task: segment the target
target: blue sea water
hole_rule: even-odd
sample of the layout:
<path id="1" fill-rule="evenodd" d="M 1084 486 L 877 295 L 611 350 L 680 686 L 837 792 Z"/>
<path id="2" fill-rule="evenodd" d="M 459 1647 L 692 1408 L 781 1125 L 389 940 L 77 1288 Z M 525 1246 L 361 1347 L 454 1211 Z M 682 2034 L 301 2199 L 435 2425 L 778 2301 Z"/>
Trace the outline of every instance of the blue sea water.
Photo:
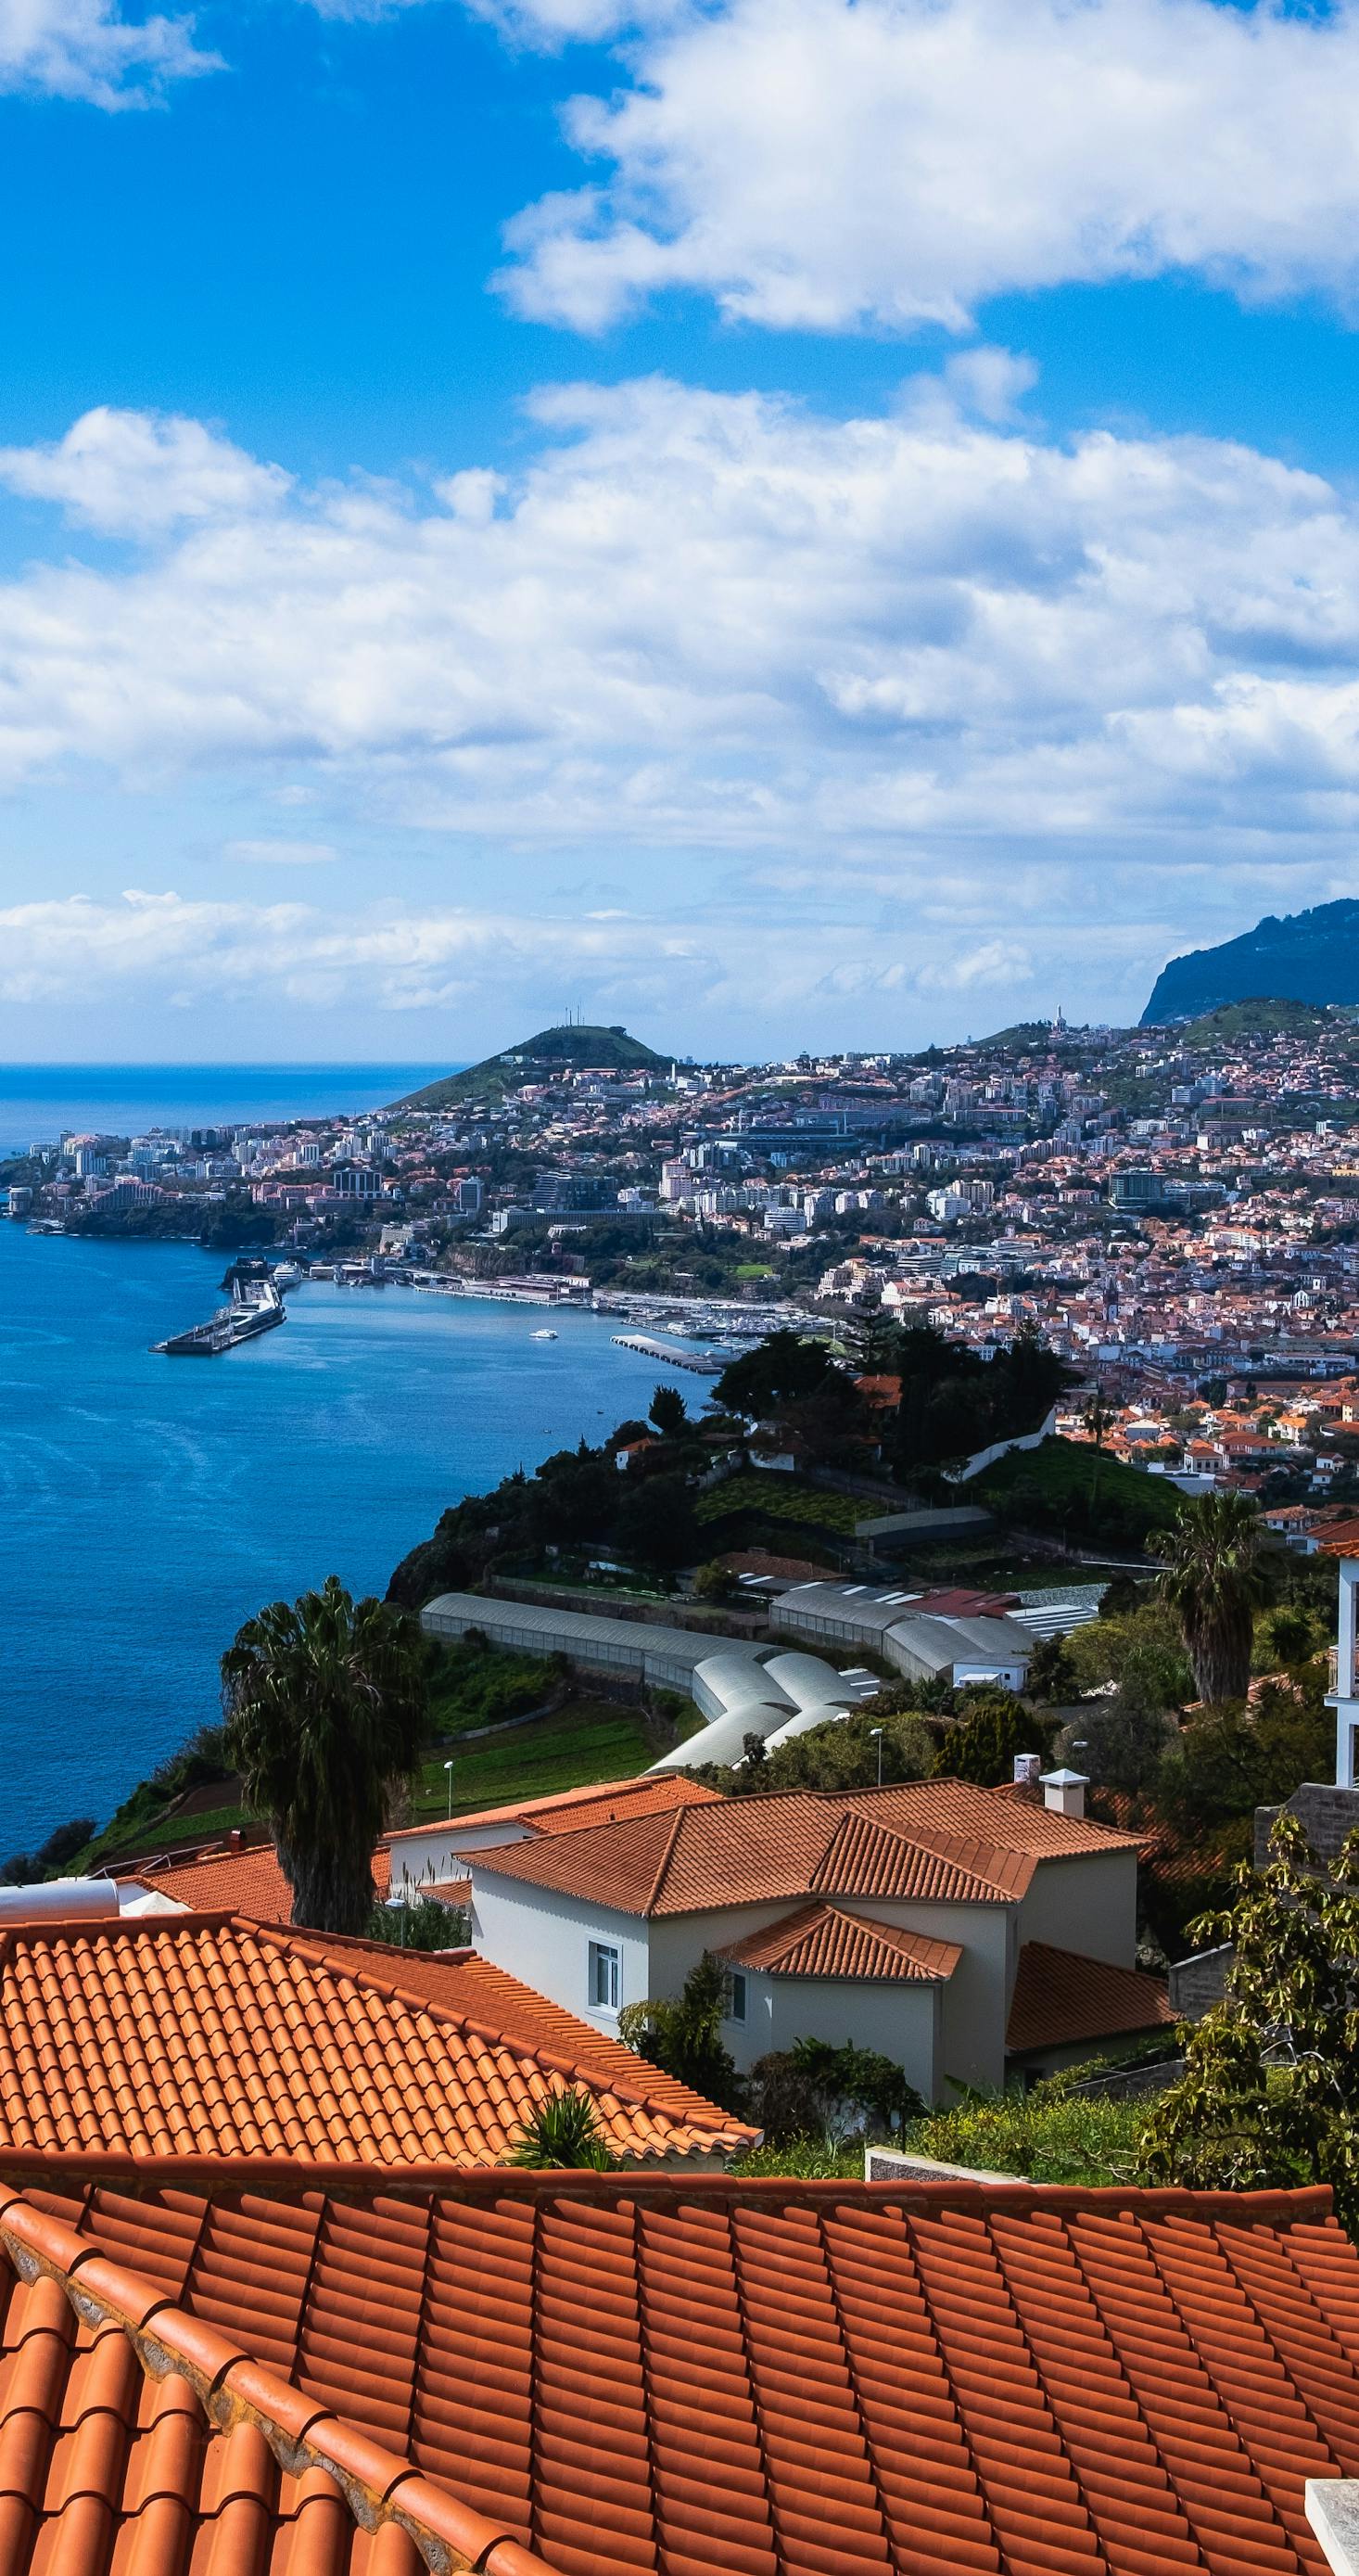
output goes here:
<path id="1" fill-rule="evenodd" d="M 154 1355 L 148 1345 L 219 1304 L 223 1259 L 188 1245 L 76 1241 L 0 1227 L 0 1855 L 33 1845 L 58 1821 L 83 1812 L 105 1819 L 129 1788 L 199 1724 L 217 1717 L 217 1659 L 242 1621 L 267 1600 L 295 1595 L 335 1571 L 354 1590 L 383 1590 L 395 1564 L 452 1501 L 646 1406 L 663 1368 L 612 1345 L 608 1318 L 553 1311 L 556 1342 L 535 1342 L 544 1311 L 388 1289 L 353 1291 L 318 1282 L 291 1294 L 286 1325 L 227 1356 L 201 1362 Z"/>
<path id="2" fill-rule="evenodd" d="M 168 1128 L 352 1114 L 381 1107 L 458 1068 L 455 1062 L 432 1065 L 18 1065 L 0 1065 L 0 1157 L 32 1144 L 56 1142 L 64 1130 L 133 1134 L 158 1126 Z"/>

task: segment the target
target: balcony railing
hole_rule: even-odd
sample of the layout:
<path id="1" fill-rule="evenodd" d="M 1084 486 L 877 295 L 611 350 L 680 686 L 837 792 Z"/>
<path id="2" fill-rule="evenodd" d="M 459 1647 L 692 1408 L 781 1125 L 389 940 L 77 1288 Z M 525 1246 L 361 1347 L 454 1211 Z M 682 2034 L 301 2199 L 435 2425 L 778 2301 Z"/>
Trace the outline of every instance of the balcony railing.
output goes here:
<path id="1" fill-rule="evenodd" d="M 1356 1684 L 1356 1665 L 1359 1661 L 1359 1656 L 1351 1655 L 1347 1677 L 1342 1681 L 1340 1649 L 1338 1645 L 1332 1645 L 1328 1652 L 1328 1695 L 1334 1697 L 1359 1698 L 1359 1688 Z"/>

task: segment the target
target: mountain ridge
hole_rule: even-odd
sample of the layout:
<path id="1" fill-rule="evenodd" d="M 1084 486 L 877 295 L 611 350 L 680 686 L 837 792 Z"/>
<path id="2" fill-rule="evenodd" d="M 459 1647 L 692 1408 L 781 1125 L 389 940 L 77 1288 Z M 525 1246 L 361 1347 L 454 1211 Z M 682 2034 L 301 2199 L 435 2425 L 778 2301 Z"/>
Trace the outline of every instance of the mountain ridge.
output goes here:
<path id="1" fill-rule="evenodd" d="M 1359 900 L 1343 898 L 1290 916 L 1266 916 L 1250 930 L 1215 947 L 1188 952 L 1170 960 L 1159 975 L 1140 1021 L 1143 1027 L 1199 1017 L 1230 1004 L 1288 1002 L 1324 1007 L 1359 1003 Z"/>

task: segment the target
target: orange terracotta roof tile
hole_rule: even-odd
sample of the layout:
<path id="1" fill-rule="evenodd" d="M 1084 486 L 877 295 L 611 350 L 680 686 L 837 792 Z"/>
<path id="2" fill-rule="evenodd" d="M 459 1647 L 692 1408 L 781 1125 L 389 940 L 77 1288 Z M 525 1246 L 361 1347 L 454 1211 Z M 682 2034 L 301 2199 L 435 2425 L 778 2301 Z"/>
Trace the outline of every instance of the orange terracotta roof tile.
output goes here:
<path id="1" fill-rule="evenodd" d="M 521 1821 L 531 1825 L 538 1834 L 563 1834 L 594 1825 L 652 1813 L 668 1814 L 680 1807 L 718 1802 L 722 1793 L 677 1773 L 654 1776 L 644 1773 L 635 1779 L 582 1786 L 562 1792 L 462 1814 L 452 1820 L 455 1827 L 479 1828 L 489 1824 Z M 383 1838 L 384 1845 L 418 1836 L 448 1836 L 450 1828 L 445 1818 L 397 1829 Z"/>
<path id="2" fill-rule="evenodd" d="M 293 1893 L 281 1869 L 274 1846 L 268 1843 L 242 1850 L 202 1855 L 193 1861 L 150 1870 L 135 1867 L 120 1875 L 135 1878 L 194 1911 L 231 1911 L 264 1922 L 291 1923 Z M 390 1853 L 379 1845 L 372 1864 L 375 1891 L 380 1900 L 388 1894 L 390 1882 Z"/>
<path id="3" fill-rule="evenodd" d="M 1007 2049 L 1014 2053 L 1137 2032 L 1177 2022 L 1164 1981 L 1145 1972 L 1119 1967 L 1039 1942 L 1028 1942 L 1021 1946 L 1007 2029 Z"/>
<path id="4" fill-rule="evenodd" d="M 1005 1902 L 1023 1895 L 1041 1861 L 1137 1848 L 1137 1837 L 1012 1801 L 962 1782 L 942 1780 L 853 1793 L 795 1792 L 713 1802 L 582 1827 L 570 1833 L 494 1847 L 467 1855 L 474 1879 L 483 1871 L 574 1894 L 620 1911 L 660 1916 L 814 1894 L 829 1896 L 889 1895 L 946 1901 Z"/>
<path id="5" fill-rule="evenodd" d="M 942 1847 L 954 1841 L 973 1841 L 1036 1860 L 1056 1859 L 1085 1853 L 1136 1847 L 1138 1838 L 1085 1818 L 1073 1818 L 1049 1810 L 1040 1802 L 1014 1798 L 958 1779 L 942 1778 L 847 1793 L 841 1802 L 896 1829 L 928 1837 Z"/>
<path id="6" fill-rule="evenodd" d="M 736 1964 L 776 1975 L 903 1982 L 935 1982 L 950 1977 L 963 1953 L 960 1946 L 880 1923 L 830 1904 L 814 1903 L 723 1949 L 720 1955 Z"/>
<path id="7" fill-rule="evenodd" d="M 253 1923 L 242 1917 L 152 1916 L 112 1924 L 15 1927 L 0 1935 L 0 2164 L 13 2174 L 50 2157 L 85 2166 L 112 2157 L 210 2162 L 234 2170 L 284 2161 L 401 2170 L 497 2164 L 508 2155 L 535 2105 L 576 2083 L 591 2092 L 609 2149 L 627 2163 L 730 2156 L 754 2132 L 508 1977 L 391 1948 Z"/>
<path id="8" fill-rule="evenodd" d="M 1239 2195 L 967 2185 L 746 2182 L 727 2176 L 478 2175 L 431 2199 L 116 2194 L 101 2186 L 58 2210 L 21 2195 L 0 2201 L 0 2245 L 19 2279 L 0 2295 L 0 2563 L 8 2576 L 414 2576 L 422 2563 L 505 2576 L 1130 2576 L 1324 2576 L 1303 2511 L 1303 2481 L 1359 2471 L 1359 2258 L 1318 2191 Z"/>

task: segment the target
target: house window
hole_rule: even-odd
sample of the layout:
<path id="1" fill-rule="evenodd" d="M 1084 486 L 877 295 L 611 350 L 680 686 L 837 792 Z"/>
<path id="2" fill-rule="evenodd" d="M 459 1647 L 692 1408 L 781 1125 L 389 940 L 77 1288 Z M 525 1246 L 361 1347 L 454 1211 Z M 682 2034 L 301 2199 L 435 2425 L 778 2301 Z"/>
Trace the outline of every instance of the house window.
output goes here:
<path id="1" fill-rule="evenodd" d="M 739 1972 L 729 1972 L 726 1981 L 725 2017 L 733 2022 L 744 2023 L 747 2017 L 747 1981 L 745 1975 Z"/>
<path id="2" fill-rule="evenodd" d="M 620 2007 L 621 1969 L 621 1954 L 617 1947 L 592 1941 L 589 1945 L 589 1972 L 588 1987 L 590 2008 L 616 2013 Z"/>

